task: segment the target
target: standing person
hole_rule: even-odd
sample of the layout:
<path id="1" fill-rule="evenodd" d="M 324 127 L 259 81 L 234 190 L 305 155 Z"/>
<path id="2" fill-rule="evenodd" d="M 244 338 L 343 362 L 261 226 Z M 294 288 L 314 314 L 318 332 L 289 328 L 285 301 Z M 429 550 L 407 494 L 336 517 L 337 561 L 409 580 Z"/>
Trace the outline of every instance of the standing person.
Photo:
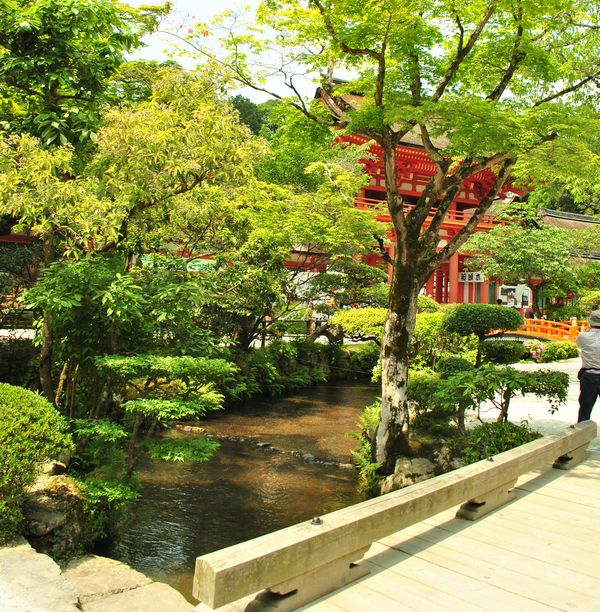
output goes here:
<path id="1" fill-rule="evenodd" d="M 578 377 L 580 381 L 580 389 L 578 422 L 584 421 L 590 419 L 591 413 L 597 398 L 600 394 L 600 311 L 593 311 L 589 318 L 589 323 L 590 327 L 588 331 L 579 333 L 575 342 L 579 348 L 582 361 L 582 366 L 578 373 Z"/>

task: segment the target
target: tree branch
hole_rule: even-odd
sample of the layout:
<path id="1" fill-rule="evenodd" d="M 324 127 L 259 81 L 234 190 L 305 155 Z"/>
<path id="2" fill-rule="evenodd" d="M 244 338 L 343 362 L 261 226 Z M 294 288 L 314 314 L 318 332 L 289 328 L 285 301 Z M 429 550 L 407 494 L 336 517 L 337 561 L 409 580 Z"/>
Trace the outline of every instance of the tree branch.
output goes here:
<path id="1" fill-rule="evenodd" d="M 539 100 L 532 104 L 534 108 L 567 94 L 577 90 L 587 83 L 596 79 L 600 77 L 600 70 L 597 70 L 596 72 L 588 76 L 574 84 L 562 90 Z"/>
<path id="2" fill-rule="evenodd" d="M 341 40 L 333 25 L 329 16 L 320 0 L 310 0 L 309 3 L 315 5 L 322 17 L 325 26 L 329 34 L 332 38 L 340 47 L 344 52 L 350 55 L 363 56 L 368 56 L 378 61 L 383 54 L 383 51 L 376 51 L 372 49 L 364 48 L 356 48 L 350 46 Z"/>
<path id="3" fill-rule="evenodd" d="M 518 12 L 514 15 L 514 19 L 517 24 L 516 33 L 511 58 L 507 67 L 502 77 L 493 91 L 486 98 L 493 101 L 498 101 L 505 91 L 513 77 L 518 67 L 527 56 L 526 52 L 522 51 L 521 46 L 523 39 L 524 29 L 522 23 L 523 14 L 522 13 L 522 6 L 518 0 Z"/>
<path id="4" fill-rule="evenodd" d="M 450 258 L 468 239 L 474 231 L 483 215 L 486 213 L 509 178 L 513 167 L 516 162 L 516 158 L 511 158 L 504 161 L 500 170 L 497 174 L 496 179 L 493 186 L 482 200 L 472 216 L 469 220 L 451 240 L 448 244 L 443 247 L 431 260 L 429 267 L 428 274 L 432 273 Z"/>
<path id="5" fill-rule="evenodd" d="M 456 54 L 433 95 L 431 99 L 434 102 L 438 101 L 456 74 L 460 66 L 474 46 L 489 20 L 491 18 L 499 4 L 499 0 L 495 0 L 489 4 L 485 13 L 469 37 L 467 44 L 463 46 L 464 40 L 464 29 L 457 13 L 455 16 L 460 33 Z"/>
<path id="6" fill-rule="evenodd" d="M 380 255 L 385 262 L 391 265 L 393 264 L 393 261 L 389 254 L 389 253 L 385 247 L 385 242 L 383 236 L 373 235 L 377 243 Z"/>

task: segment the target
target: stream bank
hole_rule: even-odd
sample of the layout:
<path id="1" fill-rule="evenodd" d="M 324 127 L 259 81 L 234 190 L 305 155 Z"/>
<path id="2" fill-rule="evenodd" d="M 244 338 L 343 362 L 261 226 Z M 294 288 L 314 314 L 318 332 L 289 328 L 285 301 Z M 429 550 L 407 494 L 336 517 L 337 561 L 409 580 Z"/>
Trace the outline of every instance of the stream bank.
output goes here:
<path id="1" fill-rule="evenodd" d="M 134 503 L 128 523 L 110 544 L 98 552 L 124 562 L 153 579 L 170 584 L 191 601 L 191 588 L 195 557 L 270 532 L 355 503 L 362 499 L 356 488 L 356 472 L 349 467 L 351 450 L 358 444 L 348 433 L 356 430 L 359 412 L 379 395 L 379 386 L 359 383 L 333 383 L 307 389 L 300 393 L 284 398 L 255 400 L 233 410 L 227 410 L 200 424 L 209 435 L 219 439 L 222 447 L 209 462 L 201 464 L 174 464 L 149 460 L 139 466 L 138 474 L 143 486 L 141 499 Z M 192 429 L 178 430 L 169 435 L 182 436 L 205 435 Z"/>

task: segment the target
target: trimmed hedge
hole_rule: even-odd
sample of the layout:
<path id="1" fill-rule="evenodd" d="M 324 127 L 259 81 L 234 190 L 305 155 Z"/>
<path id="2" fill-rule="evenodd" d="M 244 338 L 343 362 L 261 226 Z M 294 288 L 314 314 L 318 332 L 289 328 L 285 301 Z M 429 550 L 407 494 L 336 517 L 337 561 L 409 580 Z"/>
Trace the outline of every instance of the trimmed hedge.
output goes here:
<path id="1" fill-rule="evenodd" d="M 480 344 L 480 350 L 483 361 L 499 364 L 508 364 L 515 363 L 519 361 L 529 354 L 529 351 L 525 348 L 521 342 L 514 341 L 492 340 L 486 340 Z"/>
<path id="2" fill-rule="evenodd" d="M 502 306 L 486 304 L 461 304 L 450 309 L 445 315 L 443 325 L 448 332 L 460 334 L 466 336 L 472 333 L 482 339 L 493 329 L 514 330 L 523 324 L 524 318 L 518 310 Z"/>
<path id="3" fill-rule="evenodd" d="M 462 456 L 466 463 L 473 463 L 493 456 L 529 442 L 541 437 L 540 433 L 531 429 L 525 425 L 519 425 L 509 422 L 492 422 L 479 425 L 468 431 L 462 451 Z"/>
<path id="4" fill-rule="evenodd" d="M 22 388 L 0 383 L 0 542 L 6 541 L 17 534 L 22 517 L 21 505 L 24 497 L 24 489 L 35 481 L 39 468 L 43 462 L 57 456 L 59 452 L 73 446 L 70 436 L 66 431 L 66 422 L 50 403 L 41 396 Z"/>
<path id="5" fill-rule="evenodd" d="M 436 372 L 443 378 L 447 378 L 452 375 L 460 372 L 472 370 L 474 369 L 474 365 L 466 358 L 458 356 L 449 355 L 447 356 L 443 356 L 439 358 L 436 364 Z"/>

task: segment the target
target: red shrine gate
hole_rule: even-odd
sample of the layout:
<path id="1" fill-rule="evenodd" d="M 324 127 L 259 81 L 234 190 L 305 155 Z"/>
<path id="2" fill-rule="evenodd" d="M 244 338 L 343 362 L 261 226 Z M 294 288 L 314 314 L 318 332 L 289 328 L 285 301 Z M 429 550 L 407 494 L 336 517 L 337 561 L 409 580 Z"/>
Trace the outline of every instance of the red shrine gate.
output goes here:
<path id="1" fill-rule="evenodd" d="M 430 277 L 423 291 L 440 303 L 495 303 L 495 287 L 478 272 L 471 272 L 464 269 L 464 261 L 468 256 L 456 253 Z M 485 170 L 475 174 L 464 182 L 450 209 L 440 229 L 440 247 L 450 240 L 465 224 L 493 184 L 495 177 L 491 170 Z M 399 172 L 399 193 L 403 196 L 406 206 L 410 207 L 415 204 L 431 178 L 435 173 L 435 166 L 424 149 L 404 144 L 397 147 L 397 161 Z M 381 146 L 374 144 L 369 148 L 374 157 L 364 162 L 366 171 L 370 178 L 369 184 L 362 188 L 356 199 L 356 207 L 361 208 L 370 208 L 383 204 L 386 199 L 385 184 Z M 502 222 L 491 215 L 484 215 L 479 223 L 475 231 L 488 231 Z M 357 134 L 341 136 L 341 140 L 354 144 L 363 145 L 371 140 L 367 137 Z M 366 260 L 375 266 L 381 259 L 378 255 L 372 255 Z M 377 218 L 384 222 L 390 222 L 389 214 L 383 213 Z M 507 188 L 500 193 L 500 197 L 508 191 Z"/>

